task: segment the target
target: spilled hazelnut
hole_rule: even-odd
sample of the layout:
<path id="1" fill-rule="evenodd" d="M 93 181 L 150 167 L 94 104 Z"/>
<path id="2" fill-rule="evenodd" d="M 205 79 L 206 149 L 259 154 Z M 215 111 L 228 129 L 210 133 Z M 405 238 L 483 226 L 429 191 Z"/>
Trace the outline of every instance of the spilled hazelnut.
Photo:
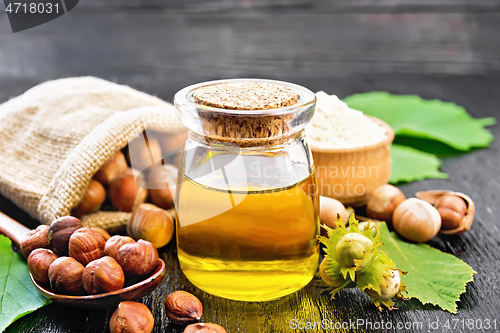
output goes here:
<path id="1" fill-rule="evenodd" d="M 165 300 L 166 310 L 167 315 L 172 322 L 179 325 L 183 325 L 199 321 L 202 315 L 203 310 L 202 305 L 198 298 L 192 294 L 184 291 L 175 291 L 167 296 Z"/>
<path id="2" fill-rule="evenodd" d="M 373 193 L 367 203 L 366 210 L 368 216 L 375 219 L 383 221 L 391 221 L 393 216 L 394 211 L 399 204 L 400 204 L 407 199 L 401 190 L 393 185 L 386 184 L 377 188 Z"/>
<path id="3" fill-rule="evenodd" d="M 156 137 L 156 132 L 148 130 L 142 132 L 138 137 L 129 142 L 128 149 L 128 156 L 130 163 L 133 168 L 142 172 L 156 163 L 160 162 L 162 158 L 162 153 L 161 148 L 159 142 Z"/>
<path id="4" fill-rule="evenodd" d="M 147 183 L 151 200 L 155 205 L 161 208 L 168 209 L 174 207 L 174 193 L 172 193 L 170 187 L 176 183 L 177 173 L 177 168 L 171 165 L 167 164 L 158 164 L 151 169 L 148 174 L 147 179 Z"/>
<path id="5" fill-rule="evenodd" d="M 416 193 L 416 197 L 426 201 L 436 208 L 442 220 L 442 227 L 439 232 L 442 234 L 457 235 L 468 231 L 472 226 L 475 214 L 475 205 L 473 201 L 470 197 L 463 193 L 444 190 L 432 190 L 430 191 L 422 191 Z"/>
<path id="6" fill-rule="evenodd" d="M 111 333 L 151 333 L 154 327 L 154 318 L 151 312 L 147 306 L 141 303 L 130 301 L 125 301 L 120 303 L 110 319 L 109 325 Z"/>
<path id="7" fill-rule="evenodd" d="M 320 223 L 334 229 L 336 228 L 336 223 L 338 220 L 339 215 L 344 223 L 348 220 L 347 219 L 346 209 L 343 204 L 339 201 L 335 199 L 323 196 L 320 196 Z"/>
<path id="8" fill-rule="evenodd" d="M 76 207 L 72 209 L 72 215 L 79 217 L 89 214 L 97 212 L 100 208 L 106 197 L 106 192 L 103 186 L 99 182 L 95 180 L 91 180 L 87 189 L 81 201 Z"/>
<path id="9" fill-rule="evenodd" d="M 141 187 L 143 183 L 142 176 L 138 176 L 137 183 L 134 175 L 134 171 L 129 167 L 126 172 L 120 175 L 109 184 L 109 195 L 113 206 L 117 211 L 131 212 L 140 204 L 146 201 L 148 193 L 147 189 Z"/>
<path id="10" fill-rule="evenodd" d="M 436 208 L 440 214 L 442 219 L 442 227 L 446 229 L 453 229 L 459 226 L 462 220 L 467 212 L 467 206 L 465 201 L 461 198 L 457 196 L 445 196 L 439 203 Z"/>
<path id="11" fill-rule="evenodd" d="M 183 332 L 186 333 L 227 333 L 227 332 L 222 326 L 212 323 L 197 323 L 195 324 L 191 324 L 186 327 Z"/>
<path id="12" fill-rule="evenodd" d="M 136 240 L 143 239 L 151 242 L 157 248 L 161 248 L 170 242 L 174 233 L 174 222 L 170 215 L 167 211 L 152 204 L 145 203 L 138 206 L 132 215 L 127 225 L 127 234 Z"/>

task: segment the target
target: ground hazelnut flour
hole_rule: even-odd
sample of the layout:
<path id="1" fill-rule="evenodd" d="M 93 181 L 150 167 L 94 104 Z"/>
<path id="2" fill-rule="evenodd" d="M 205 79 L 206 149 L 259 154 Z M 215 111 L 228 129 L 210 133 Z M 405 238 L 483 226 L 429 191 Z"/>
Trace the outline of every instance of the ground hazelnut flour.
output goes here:
<path id="1" fill-rule="evenodd" d="M 307 140 L 312 148 L 333 149 L 341 149 L 362 147 L 372 145 L 380 142 L 387 138 L 388 133 L 386 129 L 373 121 L 361 112 L 350 108 L 335 95 L 329 95 L 322 91 L 316 93 L 317 101 L 315 114 L 310 122 L 306 127 Z"/>

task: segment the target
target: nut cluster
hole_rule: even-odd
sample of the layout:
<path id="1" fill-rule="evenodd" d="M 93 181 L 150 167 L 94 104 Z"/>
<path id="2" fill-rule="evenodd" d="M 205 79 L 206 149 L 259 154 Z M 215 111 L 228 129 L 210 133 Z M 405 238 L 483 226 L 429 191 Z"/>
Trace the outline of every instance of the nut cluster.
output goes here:
<path id="1" fill-rule="evenodd" d="M 118 151 L 95 173 L 78 205 L 72 209 L 71 214 L 79 218 L 98 212 L 108 196 L 114 209 L 123 212 L 132 212 L 141 204 L 147 201 L 149 196 L 152 203 L 163 209 L 170 209 L 174 207 L 173 195 L 169 188 L 175 184 L 177 175 L 178 155 L 182 151 L 187 135 L 186 130 L 174 133 L 163 133 L 147 130 L 142 135 L 131 141 L 125 149 L 127 157 L 122 151 Z"/>
<path id="2" fill-rule="evenodd" d="M 470 229 L 473 221 L 475 210 L 474 204 L 470 197 L 462 193 L 440 190 L 417 192 L 416 197 L 407 199 L 401 190 L 394 186 L 386 184 L 377 188 L 367 202 L 366 209 L 367 215 L 373 219 L 391 222 L 396 232 L 408 240 L 416 242 L 427 242 L 439 233 L 457 235 Z M 335 199 L 320 197 L 320 216 L 322 224 L 334 229 L 338 218 L 345 222 L 347 216 L 345 207 Z"/>
<path id="3" fill-rule="evenodd" d="M 111 204 L 116 211 L 134 213 L 127 226 L 128 235 L 136 240 L 143 239 L 151 242 L 158 248 L 168 245 L 174 234 L 174 192 L 178 169 L 173 165 L 164 163 L 163 154 L 174 154 L 182 149 L 186 136 L 186 132 L 165 134 L 149 131 L 143 133 L 144 139 L 148 138 L 146 143 L 141 136 L 129 143 L 128 151 L 129 163 L 123 152 L 119 151 L 94 175 L 80 203 L 71 212 L 77 218 L 71 218 L 72 222 L 81 217 L 97 212 L 108 196 L 109 200 L 107 205 Z M 45 247 L 44 243 L 25 244 L 25 256 L 27 257 L 32 249 L 38 247 Z M 61 255 L 68 255 L 68 250 L 54 242 L 55 252 Z M 101 232 L 98 230 L 106 241 L 110 236 L 105 231 Z M 109 227 L 110 231 L 116 231 L 117 225 L 112 223 Z M 92 221 L 92 217 L 88 216 L 88 221 Z M 65 229 L 67 233 L 73 230 Z M 74 227 L 82 227 L 80 224 Z M 36 233 L 42 233 L 42 229 Z"/>
<path id="4" fill-rule="evenodd" d="M 158 253 L 153 243 L 141 239 L 136 241 L 126 236 L 114 236 L 106 240 L 109 235 L 103 229 L 83 227 L 79 219 L 72 217 L 62 217 L 53 222 L 51 226 L 46 228 L 38 228 L 26 236 L 22 243 L 23 252 L 28 254 L 28 266 L 33 279 L 39 284 L 49 286 L 55 293 L 71 295 L 96 294 L 104 293 L 121 289 L 128 280 L 132 283 L 143 279 L 151 274 L 158 264 Z M 46 242 L 42 242 L 44 233 Z M 36 249 L 32 247 L 42 245 Z"/>

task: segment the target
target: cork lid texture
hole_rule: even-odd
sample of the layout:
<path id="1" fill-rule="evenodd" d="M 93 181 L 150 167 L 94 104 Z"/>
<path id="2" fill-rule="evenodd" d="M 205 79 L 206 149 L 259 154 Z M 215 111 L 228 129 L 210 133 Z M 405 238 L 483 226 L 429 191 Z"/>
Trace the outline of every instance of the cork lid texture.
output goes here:
<path id="1" fill-rule="evenodd" d="M 193 98 L 196 103 L 208 106 L 226 109 L 239 110 L 263 110 L 272 109 L 290 106 L 296 104 L 298 101 L 299 94 L 293 89 L 279 84 L 263 82 L 251 82 L 225 83 L 207 86 L 196 89 L 193 93 Z"/>
<path id="2" fill-rule="evenodd" d="M 246 82 L 230 82 L 200 87 L 193 91 L 193 101 L 198 104 L 221 109 L 250 111 L 263 110 L 261 114 L 250 113 L 246 115 L 240 112 L 236 114 L 223 114 L 200 110 L 198 115 L 203 122 L 203 132 L 207 140 L 214 141 L 235 143 L 241 147 L 247 147 L 279 144 L 285 142 L 284 138 L 291 129 L 289 123 L 293 118 L 294 114 L 269 114 L 264 111 L 296 105 L 299 100 L 299 93 L 294 89 L 280 84 L 254 81 Z"/>

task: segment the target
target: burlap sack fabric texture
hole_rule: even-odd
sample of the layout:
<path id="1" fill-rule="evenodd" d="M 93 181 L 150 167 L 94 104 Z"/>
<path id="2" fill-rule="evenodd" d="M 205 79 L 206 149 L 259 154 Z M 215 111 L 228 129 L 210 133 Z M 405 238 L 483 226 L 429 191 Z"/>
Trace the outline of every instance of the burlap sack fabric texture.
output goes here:
<path id="1" fill-rule="evenodd" d="M 157 98 L 125 86 L 92 77 L 79 77 L 62 79 L 45 82 L 0 105 L 0 192 L 33 217 L 48 225 L 58 217 L 67 215 L 82 199 L 93 176 L 115 152 L 125 147 L 129 141 L 147 129 L 171 133 L 182 130 L 183 126 L 176 117 L 174 106 Z M 83 217 L 83 224 L 89 226 L 106 226 L 108 230 L 123 225 L 130 218 L 130 213 L 118 212 L 99 212 Z"/>

